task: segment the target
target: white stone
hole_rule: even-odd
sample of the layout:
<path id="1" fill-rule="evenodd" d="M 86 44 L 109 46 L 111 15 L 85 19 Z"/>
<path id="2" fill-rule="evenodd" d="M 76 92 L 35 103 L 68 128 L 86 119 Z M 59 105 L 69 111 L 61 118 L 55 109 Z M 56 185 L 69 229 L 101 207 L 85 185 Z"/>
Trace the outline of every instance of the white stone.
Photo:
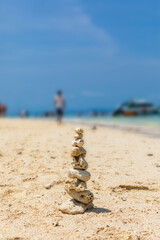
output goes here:
<path id="1" fill-rule="evenodd" d="M 53 187 L 53 182 L 50 183 L 45 186 L 46 189 L 51 189 L 49 188 Z"/>
<path id="2" fill-rule="evenodd" d="M 72 146 L 75 147 L 82 147 L 84 144 L 84 140 L 82 139 L 77 139 L 72 141 Z"/>
<path id="3" fill-rule="evenodd" d="M 88 204 L 92 202 L 94 198 L 94 196 L 92 192 L 88 190 L 85 190 L 81 192 L 78 192 L 74 190 L 67 190 L 67 193 L 74 199 L 85 204 Z"/>
<path id="4" fill-rule="evenodd" d="M 91 176 L 89 172 L 84 170 L 74 169 L 69 169 L 68 176 L 71 178 L 78 178 L 80 180 L 85 182 L 89 180 Z"/>
<path id="5" fill-rule="evenodd" d="M 81 134 L 75 134 L 74 137 L 75 139 L 79 139 L 83 138 L 83 134 L 79 133 Z"/>
<path id="6" fill-rule="evenodd" d="M 81 169 L 86 170 L 88 168 L 88 164 L 86 160 L 81 156 L 77 157 L 74 157 L 72 163 L 71 163 L 73 168 L 76 169 Z"/>
<path id="7" fill-rule="evenodd" d="M 83 134 L 83 129 L 79 127 L 75 129 L 75 132 L 79 134 Z"/>
<path id="8" fill-rule="evenodd" d="M 76 178 L 68 178 L 65 182 L 65 187 L 66 191 L 70 190 L 74 190 L 78 192 L 84 191 L 87 187 L 87 186 L 86 182 L 84 182 Z"/>
<path id="9" fill-rule="evenodd" d="M 73 199 L 69 199 L 71 200 L 68 200 L 62 204 L 59 208 L 59 211 L 60 209 L 63 213 L 72 214 L 82 214 L 88 209 L 94 208 L 93 207 L 93 203 L 88 204 L 84 204 L 77 201 Z"/>
<path id="10" fill-rule="evenodd" d="M 77 157 L 81 155 L 81 156 L 85 157 L 86 155 L 86 150 L 82 147 L 73 147 L 72 149 L 71 156 L 73 157 Z"/>

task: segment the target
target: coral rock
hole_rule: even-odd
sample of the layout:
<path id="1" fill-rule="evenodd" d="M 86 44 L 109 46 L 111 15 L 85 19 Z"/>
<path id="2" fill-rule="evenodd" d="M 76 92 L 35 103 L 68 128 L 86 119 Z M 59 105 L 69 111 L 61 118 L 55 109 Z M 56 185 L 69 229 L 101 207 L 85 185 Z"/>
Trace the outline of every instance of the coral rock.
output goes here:
<path id="1" fill-rule="evenodd" d="M 68 173 L 68 176 L 71 178 L 78 178 L 80 180 L 85 182 L 89 180 L 91 176 L 89 172 L 84 170 L 74 169 L 70 169 Z"/>
<path id="2" fill-rule="evenodd" d="M 82 139 L 77 139 L 73 141 L 72 142 L 72 146 L 75 147 L 82 147 L 84 144 L 84 140 Z"/>
<path id="3" fill-rule="evenodd" d="M 85 190 L 87 186 L 86 183 L 87 182 L 84 182 L 76 178 L 68 178 L 65 182 L 65 187 L 66 191 L 70 190 L 74 190 L 78 192 L 83 191 Z"/>
<path id="4" fill-rule="evenodd" d="M 81 169 L 86 170 L 88 168 L 88 164 L 86 160 L 81 156 L 77 157 L 74 157 L 72 163 L 71 163 L 73 168 L 76 169 Z"/>
<path id="5" fill-rule="evenodd" d="M 79 134 L 83 134 L 83 129 L 79 127 L 75 129 L 75 132 Z"/>
<path id="6" fill-rule="evenodd" d="M 86 150 L 82 147 L 78 148 L 80 147 L 73 147 L 72 149 L 71 156 L 73 157 L 77 157 L 81 155 L 81 156 L 85 157 L 86 155 Z"/>
<path id="7" fill-rule="evenodd" d="M 80 134 L 75 134 L 74 137 L 75 139 L 79 139 L 83 138 L 83 134 L 79 133 Z"/>
<path id="8" fill-rule="evenodd" d="M 71 156 L 73 157 L 80 156 L 81 152 L 80 153 L 80 148 L 78 147 L 73 147 L 72 149 Z"/>
<path id="9" fill-rule="evenodd" d="M 84 157 L 85 157 L 87 152 L 86 151 L 83 147 L 80 148 L 80 152 L 81 154 L 80 155 Z"/>
<path id="10" fill-rule="evenodd" d="M 80 155 L 83 157 L 85 157 L 87 153 L 85 149 L 82 147 L 80 149 L 79 147 L 80 153 Z"/>
<path id="11" fill-rule="evenodd" d="M 72 214 L 83 214 L 87 209 L 91 209 L 93 207 L 93 203 L 85 204 L 79 202 L 73 199 L 69 199 L 71 200 L 68 200 L 62 204 L 59 208 L 59 211 L 60 209 L 63 213 Z"/>
<path id="12" fill-rule="evenodd" d="M 74 199 L 85 204 L 89 204 L 90 203 L 94 200 L 94 196 L 92 192 L 88 190 L 85 190 L 81 192 L 78 192 L 74 190 L 67 190 L 67 193 Z"/>

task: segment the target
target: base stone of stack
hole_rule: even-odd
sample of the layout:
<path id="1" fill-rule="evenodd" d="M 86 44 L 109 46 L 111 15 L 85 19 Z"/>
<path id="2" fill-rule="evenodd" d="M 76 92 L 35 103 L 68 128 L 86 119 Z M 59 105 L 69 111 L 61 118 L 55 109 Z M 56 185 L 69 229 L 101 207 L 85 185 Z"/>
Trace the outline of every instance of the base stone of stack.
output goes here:
<path id="1" fill-rule="evenodd" d="M 85 204 L 77 201 L 73 199 L 69 199 L 71 200 L 68 200 L 62 204 L 59 208 L 59 211 L 60 209 L 63 213 L 72 214 L 82 214 L 88 209 L 94 208 L 92 207 L 94 206 L 93 203 Z"/>

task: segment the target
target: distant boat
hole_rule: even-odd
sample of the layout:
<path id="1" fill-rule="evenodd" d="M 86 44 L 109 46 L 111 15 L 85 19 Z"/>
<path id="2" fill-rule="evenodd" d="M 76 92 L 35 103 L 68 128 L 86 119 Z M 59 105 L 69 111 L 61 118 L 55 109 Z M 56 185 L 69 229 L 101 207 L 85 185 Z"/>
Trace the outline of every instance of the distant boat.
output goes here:
<path id="1" fill-rule="evenodd" d="M 133 100 L 125 102 L 119 107 L 114 111 L 112 115 L 115 116 L 135 116 L 148 115 L 152 115 L 160 113 L 160 106 L 155 106 L 151 103 L 147 101 L 143 100 L 137 100 L 133 99 Z"/>

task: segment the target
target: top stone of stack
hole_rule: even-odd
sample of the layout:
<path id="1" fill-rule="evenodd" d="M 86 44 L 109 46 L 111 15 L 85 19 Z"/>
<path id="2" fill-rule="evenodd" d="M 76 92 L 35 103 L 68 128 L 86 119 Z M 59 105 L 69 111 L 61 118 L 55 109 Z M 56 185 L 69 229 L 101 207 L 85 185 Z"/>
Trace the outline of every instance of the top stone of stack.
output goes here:
<path id="1" fill-rule="evenodd" d="M 81 128 L 77 128 L 76 127 L 75 132 L 79 134 L 83 134 L 83 129 Z"/>
<path id="2" fill-rule="evenodd" d="M 74 137 L 76 139 L 82 139 L 83 135 L 83 129 L 81 128 L 76 128 L 75 131 L 76 133 Z"/>

